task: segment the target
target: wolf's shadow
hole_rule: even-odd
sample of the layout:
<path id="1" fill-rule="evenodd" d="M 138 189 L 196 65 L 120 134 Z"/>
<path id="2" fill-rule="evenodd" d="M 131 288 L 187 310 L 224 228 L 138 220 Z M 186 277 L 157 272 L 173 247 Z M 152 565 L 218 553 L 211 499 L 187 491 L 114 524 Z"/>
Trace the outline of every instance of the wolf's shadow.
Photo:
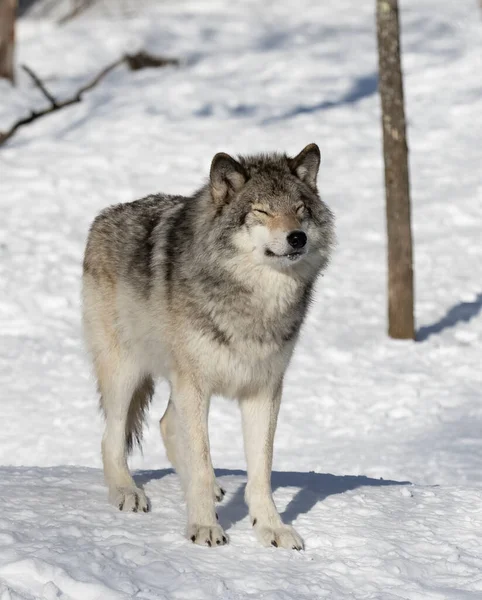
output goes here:
<path id="1" fill-rule="evenodd" d="M 299 488 L 282 514 L 283 521 L 289 524 L 296 520 L 299 515 L 307 513 L 319 502 L 332 495 L 341 494 L 363 486 L 376 487 L 399 485 L 411 485 L 410 481 L 399 481 L 369 478 L 365 476 L 340 476 L 310 472 L 292 472 L 272 471 L 272 486 L 273 490 L 284 487 Z M 247 517 L 248 511 L 244 498 L 247 475 L 245 470 L 215 469 L 216 477 L 239 477 L 240 483 L 235 493 L 225 503 L 218 506 L 217 511 L 220 522 L 226 530 L 233 525 Z M 164 469 L 155 471 L 139 471 L 133 476 L 139 485 L 144 485 L 150 481 L 158 480 L 175 472 L 171 469 Z"/>

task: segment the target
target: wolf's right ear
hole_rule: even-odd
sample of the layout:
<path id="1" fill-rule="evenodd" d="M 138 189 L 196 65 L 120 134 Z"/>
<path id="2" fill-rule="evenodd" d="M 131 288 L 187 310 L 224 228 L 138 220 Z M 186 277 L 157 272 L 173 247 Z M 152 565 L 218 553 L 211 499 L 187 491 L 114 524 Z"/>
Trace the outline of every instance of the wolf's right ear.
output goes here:
<path id="1" fill-rule="evenodd" d="M 210 173 L 210 185 L 212 197 L 216 204 L 221 205 L 230 201 L 233 195 L 241 189 L 247 180 L 247 175 L 242 165 L 226 153 L 219 153 L 214 156 L 212 161 Z"/>

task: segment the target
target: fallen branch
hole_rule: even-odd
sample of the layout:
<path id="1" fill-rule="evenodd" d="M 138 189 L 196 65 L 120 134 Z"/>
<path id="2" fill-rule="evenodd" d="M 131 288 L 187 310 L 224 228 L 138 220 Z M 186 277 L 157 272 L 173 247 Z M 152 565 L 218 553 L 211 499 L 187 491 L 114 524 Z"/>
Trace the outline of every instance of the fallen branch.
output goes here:
<path id="1" fill-rule="evenodd" d="M 68 13 L 64 16 L 59 19 L 57 23 L 60 25 L 62 25 L 69 21 L 78 16 L 92 6 L 95 0 L 80 0 L 75 3 L 73 9 Z"/>
<path id="2" fill-rule="evenodd" d="M 50 101 L 50 106 L 38 111 L 32 110 L 29 115 L 20 119 L 13 124 L 10 129 L 4 132 L 0 132 L 0 145 L 4 144 L 8 139 L 12 137 L 19 128 L 28 124 L 48 114 L 80 102 L 84 94 L 96 86 L 107 74 L 120 65 L 124 63 L 132 70 L 137 70 L 148 67 L 161 67 L 169 65 L 177 66 L 180 62 L 175 59 L 156 57 L 149 54 L 141 50 L 140 52 L 132 55 L 127 54 L 105 67 L 91 80 L 86 84 L 78 89 L 73 96 L 61 101 L 57 101 L 53 95 L 49 92 L 45 85 L 37 75 L 28 67 L 23 64 L 23 69 L 27 72 L 41 92 Z"/>
<path id="3" fill-rule="evenodd" d="M 57 106 L 57 103 L 55 99 L 46 88 L 42 81 L 40 79 L 30 68 L 23 64 L 22 67 L 33 80 L 34 82 L 44 95 L 51 103 L 52 105 Z"/>

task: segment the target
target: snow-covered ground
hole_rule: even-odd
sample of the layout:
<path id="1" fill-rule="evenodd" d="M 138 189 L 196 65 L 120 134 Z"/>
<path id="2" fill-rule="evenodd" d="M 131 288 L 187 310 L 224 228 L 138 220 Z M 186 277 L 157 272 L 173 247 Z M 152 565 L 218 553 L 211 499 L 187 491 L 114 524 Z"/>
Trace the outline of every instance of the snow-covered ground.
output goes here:
<path id="1" fill-rule="evenodd" d="M 18 62 L 31 66 L 60 98 L 66 96 L 121 53 L 142 47 L 182 59 L 182 67 L 132 73 L 120 67 L 77 105 L 20 130 L 0 152 L 0 600 L 96 600 L 147 599 L 382 600 L 482 599 L 482 142 L 482 23 L 476 0 L 401 0 L 413 202 L 418 342 L 397 342 L 386 338 L 384 205 L 373 1 L 345 0 L 209 0 L 145 3 L 137 18 L 89 16 L 59 28 L 53 21 L 21 20 L 18 29 Z M 218 515 L 231 538 L 231 545 L 218 549 L 195 547 L 183 538 L 184 510 L 179 483 L 165 459 L 157 424 L 167 400 L 166 385 L 158 385 L 142 455 L 137 452 L 131 461 L 153 504 L 151 514 L 121 514 L 107 504 L 98 451 L 102 428 L 94 385 L 79 335 L 79 287 L 82 253 L 89 224 L 101 207 L 156 191 L 190 193 L 203 181 L 215 151 L 238 153 L 274 149 L 294 153 L 313 140 L 323 149 L 320 189 L 337 216 L 338 247 L 331 267 L 322 280 L 288 376 L 277 437 L 273 482 L 278 506 L 306 539 L 305 553 L 261 548 L 253 537 L 242 498 L 246 479 L 237 406 L 222 399 L 213 402 L 211 424 L 213 459 L 227 496 Z M 46 101 L 22 72 L 16 90 L 0 81 L 0 131 L 32 107 L 42 107 Z"/>

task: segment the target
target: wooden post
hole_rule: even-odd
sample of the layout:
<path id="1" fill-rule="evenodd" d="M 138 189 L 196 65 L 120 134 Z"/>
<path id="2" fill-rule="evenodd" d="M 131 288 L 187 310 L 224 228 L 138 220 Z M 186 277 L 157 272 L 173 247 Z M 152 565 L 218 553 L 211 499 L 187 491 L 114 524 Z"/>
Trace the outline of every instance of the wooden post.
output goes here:
<path id="1" fill-rule="evenodd" d="M 388 244 L 388 332 L 391 337 L 399 339 L 415 339 L 411 220 L 408 157 L 404 108 L 403 81 L 401 67 L 398 9 L 398 0 L 376 0 L 376 10 L 379 63 L 379 88 L 382 110 L 383 144 L 385 171 L 386 213 Z"/>
<path id="2" fill-rule="evenodd" d="M 13 84 L 15 79 L 14 70 L 14 56 L 15 34 L 15 17 L 17 0 L 0 0 L 0 77 L 9 79 Z"/>

